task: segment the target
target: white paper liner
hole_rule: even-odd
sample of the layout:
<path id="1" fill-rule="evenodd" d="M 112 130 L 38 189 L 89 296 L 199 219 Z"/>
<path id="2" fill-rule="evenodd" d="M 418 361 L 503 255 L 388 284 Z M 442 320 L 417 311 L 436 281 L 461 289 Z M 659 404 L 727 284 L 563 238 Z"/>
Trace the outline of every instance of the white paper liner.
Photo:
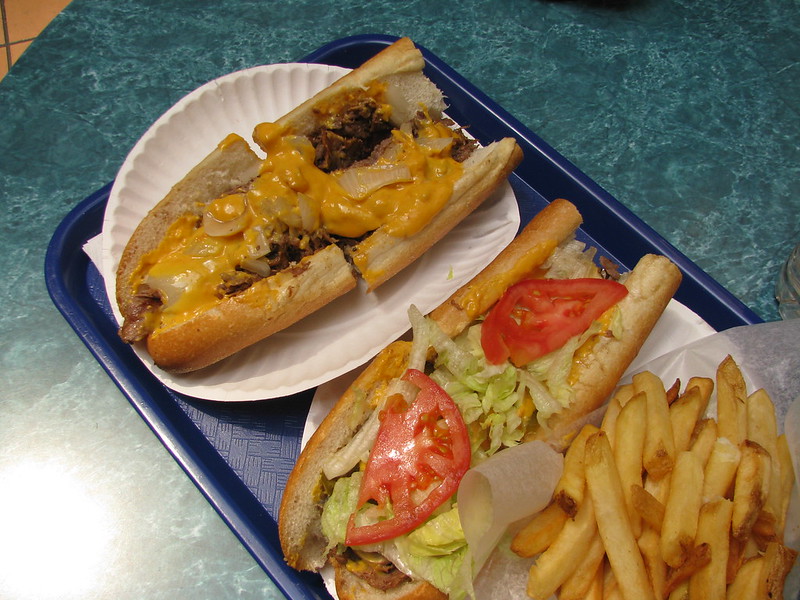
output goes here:
<path id="1" fill-rule="evenodd" d="M 472 579 L 479 573 L 509 527 L 522 519 L 540 511 L 548 505 L 563 470 L 563 456 L 543 442 L 535 441 L 501 451 L 468 471 L 462 480 L 458 492 L 458 505 L 459 515 L 470 552 L 464 566 L 468 569 L 467 575 Z"/>

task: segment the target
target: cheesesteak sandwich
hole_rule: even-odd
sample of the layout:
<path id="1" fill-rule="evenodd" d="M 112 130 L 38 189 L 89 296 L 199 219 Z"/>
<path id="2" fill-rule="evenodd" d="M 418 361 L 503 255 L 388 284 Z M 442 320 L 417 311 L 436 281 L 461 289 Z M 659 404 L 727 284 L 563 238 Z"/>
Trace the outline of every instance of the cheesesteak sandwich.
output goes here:
<path id="1" fill-rule="evenodd" d="M 116 280 L 116 299 L 124 320 L 119 333 L 126 342 L 144 342 L 156 365 L 170 372 L 189 372 L 208 366 L 289 326 L 356 287 L 360 277 L 370 292 L 409 265 L 481 204 L 502 183 L 523 157 L 520 148 L 510 137 L 482 147 L 442 114 L 446 105 L 441 91 L 423 74 L 424 58 L 412 42 L 404 37 L 273 123 L 257 124 L 252 139 L 267 156 L 261 159 L 240 136 L 231 134 L 156 205 L 136 228 L 121 257 Z"/>
<path id="2" fill-rule="evenodd" d="M 463 598 L 471 593 L 467 547 L 458 510 L 458 486 L 466 471 L 504 449 L 538 438 L 562 451 L 579 420 L 602 405 L 614 389 L 681 282 L 680 270 L 664 256 L 645 255 L 632 271 L 619 275 L 616 267 L 574 238 L 582 217 L 570 202 L 557 199 L 540 212 L 491 264 L 426 317 L 411 307 L 412 339 L 393 342 L 372 361 L 343 394 L 303 450 L 286 485 L 279 516 L 280 541 L 288 564 L 299 570 L 318 571 L 329 564 L 333 567 L 337 595 L 342 600 L 354 598 Z"/>

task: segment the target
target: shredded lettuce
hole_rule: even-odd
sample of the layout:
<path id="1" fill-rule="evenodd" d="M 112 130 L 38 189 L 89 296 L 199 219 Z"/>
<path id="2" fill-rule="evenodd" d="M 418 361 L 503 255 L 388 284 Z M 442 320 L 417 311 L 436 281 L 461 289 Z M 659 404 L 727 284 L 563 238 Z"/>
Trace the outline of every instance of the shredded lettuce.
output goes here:
<path id="1" fill-rule="evenodd" d="M 557 247 L 543 266 L 546 270 L 544 277 L 554 279 L 571 279 L 585 277 L 594 277 L 597 273 L 597 268 L 594 262 L 595 248 L 586 248 L 585 244 L 575 239 L 571 239 Z"/>
<path id="2" fill-rule="evenodd" d="M 407 548 L 411 553 L 421 556 L 440 556 L 449 554 L 467 544 L 461 525 L 457 508 L 455 504 L 451 509 L 430 519 L 424 524 L 408 534 L 407 539 L 408 544 Z"/>
<path id="3" fill-rule="evenodd" d="M 336 480 L 331 494 L 324 505 L 321 520 L 322 531 L 328 541 L 328 550 L 336 545 L 345 543 L 346 529 L 350 515 L 356 511 L 358 496 L 363 474 L 358 470 L 348 477 L 341 477 Z"/>
<path id="4" fill-rule="evenodd" d="M 412 532 L 393 540 L 391 546 L 384 549 L 384 554 L 403 569 L 430 583 L 453 598 L 463 598 L 466 594 L 459 589 L 458 575 L 467 550 L 466 540 L 460 522 L 457 507 L 453 504 L 450 509 L 433 517 Z"/>
<path id="5" fill-rule="evenodd" d="M 480 342 L 482 322 L 475 324 L 453 340 L 445 335 L 434 321 L 420 313 L 413 305 L 409 313 L 414 337 L 412 351 L 419 369 L 425 367 L 428 348 L 436 350 L 436 358 L 430 375 L 453 399 L 458 406 L 469 428 L 474 465 L 504 447 L 511 447 L 521 442 L 534 412 L 526 407 L 526 402 L 535 408 L 535 417 L 543 427 L 550 416 L 560 412 L 573 402 L 574 392 L 569 381 L 575 354 L 587 340 L 602 330 L 602 324 L 596 321 L 583 333 L 570 339 L 564 346 L 518 369 L 507 361 L 499 365 L 492 365 L 487 362 Z M 580 241 L 563 247 L 562 252 L 571 256 L 570 275 L 580 275 L 587 258 Z M 616 309 L 611 318 L 611 333 L 617 335 L 621 334 L 621 320 Z"/>
<path id="6" fill-rule="evenodd" d="M 450 599 L 463 598 L 467 595 L 463 592 L 453 588 L 462 563 L 467 553 L 467 549 L 464 545 L 450 554 L 438 556 L 420 556 L 406 550 L 402 539 L 395 546 L 405 566 L 419 578 L 427 581 L 440 590 L 447 594 Z"/>

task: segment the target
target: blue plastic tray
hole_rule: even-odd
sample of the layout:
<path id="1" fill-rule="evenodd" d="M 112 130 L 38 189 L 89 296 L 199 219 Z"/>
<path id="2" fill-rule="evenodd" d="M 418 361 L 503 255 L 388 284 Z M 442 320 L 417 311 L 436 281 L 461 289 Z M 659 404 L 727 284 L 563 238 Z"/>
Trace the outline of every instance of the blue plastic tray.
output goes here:
<path id="1" fill-rule="evenodd" d="M 314 390 L 289 397 L 253 403 L 220 403 L 198 400 L 171 391 L 156 380 L 118 335 L 101 276 L 82 250 L 83 244 L 100 232 L 111 183 L 76 205 L 55 231 L 46 255 L 45 272 L 47 286 L 53 302 L 150 427 L 280 589 L 290 599 L 330 598 L 317 575 L 299 574 L 285 565 L 278 541 L 276 521 L 282 490 L 299 452 L 300 439 Z M 450 115 L 484 143 L 510 134 L 517 138 L 525 153 L 525 159 L 510 179 L 518 200 L 523 225 L 550 200 L 563 196 L 576 204 L 586 220 L 580 235 L 628 269 L 647 251 L 668 255 L 681 269 L 685 277 L 676 297 L 718 330 L 761 321 L 759 317 L 558 153 L 425 48 L 426 74 L 447 94 Z M 396 39 L 389 36 L 347 37 L 324 46 L 300 60 L 354 68 Z"/>

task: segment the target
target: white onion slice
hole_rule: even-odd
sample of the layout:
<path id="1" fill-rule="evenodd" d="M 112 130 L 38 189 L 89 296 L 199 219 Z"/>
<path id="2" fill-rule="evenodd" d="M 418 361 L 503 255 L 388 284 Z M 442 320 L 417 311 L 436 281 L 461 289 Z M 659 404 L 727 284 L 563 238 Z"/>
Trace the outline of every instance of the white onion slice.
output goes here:
<path id="1" fill-rule="evenodd" d="M 374 410 L 368 419 L 346 445 L 328 457 L 323 464 L 323 471 L 327 479 L 332 480 L 349 472 L 362 460 L 366 460 L 376 439 L 380 425 L 379 410 Z"/>
<path id="2" fill-rule="evenodd" d="M 263 257 L 269 250 L 269 241 L 262 227 L 255 227 L 250 230 L 253 232 L 252 240 L 250 240 L 247 246 L 247 250 L 249 258 L 255 259 Z"/>
<path id="3" fill-rule="evenodd" d="M 187 270 L 171 275 L 149 275 L 144 279 L 144 283 L 154 289 L 158 290 L 162 293 L 163 301 L 162 308 L 166 309 L 175 303 L 186 290 L 197 281 L 200 276 L 190 270 Z"/>
<path id="4" fill-rule="evenodd" d="M 251 258 L 247 258 L 241 261 L 241 267 L 262 277 L 268 277 L 271 273 L 271 266 L 264 260 Z"/>
<path id="5" fill-rule="evenodd" d="M 432 152 L 437 153 L 441 152 L 449 147 L 453 142 L 453 138 L 447 137 L 421 137 L 417 139 L 418 145 Z"/>
<path id="6" fill-rule="evenodd" d="M 244 230 L 248 223 L 247 199 L 242 194 L 241 199 L 243 203 L 242 208 L 239 214 L 230 219 L 220 220 L 213 214 L 210 205 L 203 215 L 203 227 L 208 235 L 214 237 L 224 237 L 236 234 Z M 239 195 L 231 195 L 212 202 L 223 201 L 227 198 Z"/>
<path id="7" fill-rule="evenodd" d="M 309 196 L 302 193 L 297 193 L 297 199 L 302 225 L 302 229 L 309 232 L 314 231 L 320 228 L 320 208 L 319 203 Z"/>
<path id="8" fill-rule="evenodd" d="M 356 199 L 362 199 L 379 189 L 392 184 L 412 181 L 412 176 L 408 165 L 387 165 L 381 166 L 353 167 L 346 170 L 339 176 L 339 183 L 348 195 Z"/>

